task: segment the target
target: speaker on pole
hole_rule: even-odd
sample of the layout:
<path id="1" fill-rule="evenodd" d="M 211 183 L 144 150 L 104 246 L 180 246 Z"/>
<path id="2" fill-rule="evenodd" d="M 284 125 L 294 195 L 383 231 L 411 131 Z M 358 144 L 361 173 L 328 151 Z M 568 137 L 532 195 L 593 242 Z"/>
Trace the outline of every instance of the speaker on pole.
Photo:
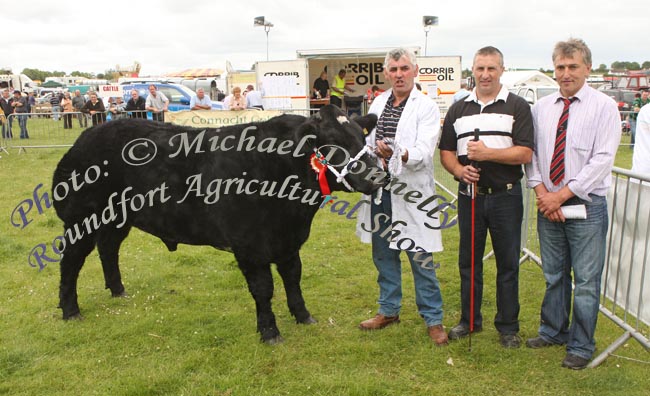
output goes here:
<path id="1" fill-rule="evenodd" d="M 437 26 L 438 24 L 438 17 L 436 16 L 423 16 L 423 26 Z"/>

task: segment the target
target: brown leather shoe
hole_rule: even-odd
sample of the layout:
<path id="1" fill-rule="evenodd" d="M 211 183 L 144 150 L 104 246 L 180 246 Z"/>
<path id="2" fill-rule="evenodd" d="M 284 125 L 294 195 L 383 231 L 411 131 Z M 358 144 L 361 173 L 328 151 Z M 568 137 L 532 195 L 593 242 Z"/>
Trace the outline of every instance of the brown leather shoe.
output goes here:
<path id="1" fill-rule="evenodd" d="M 428 326 L 428 334 L 430 338 L 434 341 L 437 346 L 448 345 L 448 337 L 442 325 L 440 324 L 438 325 Z"/>
<path id="2" fill-rule="evenodd" d="M 399 316 L 388 317 L 381 314 L 377 314 L 376 316 L 360 323 L 359 328 L 363 330 L 377 330 L 382 329 L 392 324 L 400 322 Z"/>

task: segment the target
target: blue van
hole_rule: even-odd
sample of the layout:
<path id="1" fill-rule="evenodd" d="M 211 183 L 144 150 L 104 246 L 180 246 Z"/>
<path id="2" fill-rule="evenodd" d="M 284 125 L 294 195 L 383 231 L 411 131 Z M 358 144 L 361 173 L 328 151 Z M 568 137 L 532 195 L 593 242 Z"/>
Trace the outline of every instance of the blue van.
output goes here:
<path id="1" fill-rule="evenodd" d="M 162 92 L 169 100 L 168 110 L 174 112 L 172 111 L 190 110 L 190 100 L 195 94 L 195 92 L 183 85 L 163 82 L 139 82 L 135 83 L 131 82 L 122 85 L 123 89 L 124 101 L 127 102 L 131 98 L 130 94 L 133 89 L 138 90 L 139 95 L 145 99 L 145 101 L 149 93 L 149 85 L 155 85 L 158 91 Z M 223 103 L 212 100 L 212 110 L 223 110 Z"/>

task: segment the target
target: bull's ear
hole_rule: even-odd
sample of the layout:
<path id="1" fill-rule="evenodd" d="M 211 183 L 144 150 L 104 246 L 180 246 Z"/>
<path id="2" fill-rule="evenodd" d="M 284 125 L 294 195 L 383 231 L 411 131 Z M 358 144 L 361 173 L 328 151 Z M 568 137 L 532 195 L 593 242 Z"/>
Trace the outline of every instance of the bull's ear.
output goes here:
<path id="1" fill-rule="evenodd" d="M 368 114 L 368 115 L 361 117 L 356 117 L 352 120 L 360 125 L 364 130 L 364 135 L 366 135 L 372 131 L 375 127 L 377 122 L 377 116 L 374 114 Z"/>
<path id="2" fill-rule="evenodd" d="M 301 148 L 301 153 L 308 154 L 312 152 L 314 147 L 317 147 L 319 138 L 318 134 L 320 129 L 318 124 L 313 116 L 308 119 L 296 128 L 294 132 L 294 141 L 297 143 L 304 139 L 306 139 Z M 317 119 L 320 120 L 320 117 Z"/>

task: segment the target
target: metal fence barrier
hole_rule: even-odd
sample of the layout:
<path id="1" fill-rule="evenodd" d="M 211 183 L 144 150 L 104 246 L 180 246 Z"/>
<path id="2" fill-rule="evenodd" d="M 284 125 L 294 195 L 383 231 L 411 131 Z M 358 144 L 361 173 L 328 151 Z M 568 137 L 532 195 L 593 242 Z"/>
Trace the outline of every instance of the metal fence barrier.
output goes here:
<path id="1" fill-rule="evenodd" d="M 650 326 L 650 270 L 648 270 L 648 257 L 650 253 L 650 201 L 646 198 L 650 192 L 650 176 L 634 173 L 628 170 L 614 167 L 613 172 L 613 181 L 608 196 L 609 226 L 606 261 L 602 280 L 600 312 L 624 330 L 623 334 L 590 362 L 589 367 L 596 367 L 632 337 L 636 340 L 650 353 L 650 341 L 648 337 L 648 326 Z M 645 325 L 645 336 L 643 332 Z"/>
<path id="2" fill-rule="evenodd" d="M 64 148 L 71 147 L 83 130 L 92 125 L 92 119 L 90 115 L 78 112 L 52 112 L 48 113 L 35 113 L 11 114 L 2 120 L 0 143 L 0 151 L 9 154 L 9 149 L 18 149 L 20 153 L 32 148 Z M 125 118 L 147 118 L 148 111 L 134 111 L 115 113 L 106 111 L 105 115 L 108 122 L 114 119 Z"/>

